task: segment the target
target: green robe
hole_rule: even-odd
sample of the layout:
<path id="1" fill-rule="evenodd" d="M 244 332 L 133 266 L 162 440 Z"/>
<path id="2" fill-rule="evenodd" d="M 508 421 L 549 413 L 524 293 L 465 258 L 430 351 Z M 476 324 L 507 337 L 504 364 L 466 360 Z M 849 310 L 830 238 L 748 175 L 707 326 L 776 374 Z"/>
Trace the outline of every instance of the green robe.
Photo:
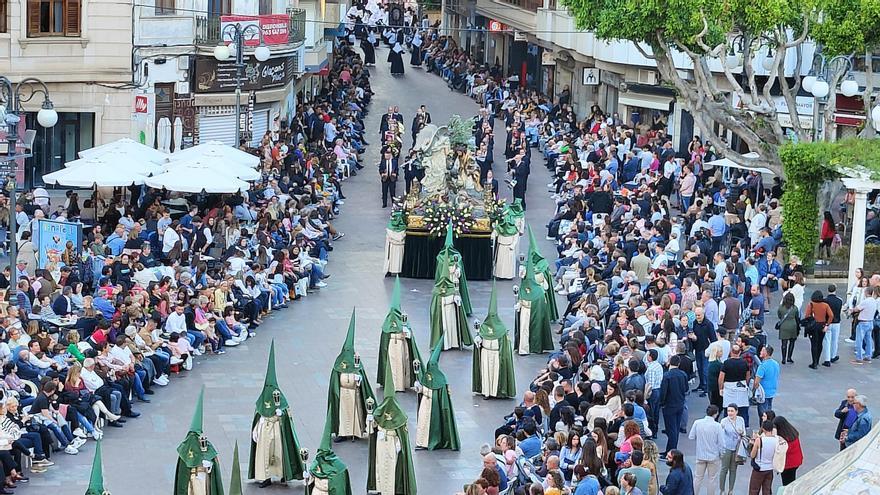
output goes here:
<path id="1" fill-rule="evenodd" d="M 263 388 L 256 402 L 255 413 L 252 423 L 251 432 L 256 427 L 261 417 L 267 418 L 279 417 L 282 447 L 282 468 L 283 475 L 280 481 L 285 482 L 293 479 L 302 480 L 305 467 L 300 456 L 300 447 L 289 410 L 289 404 L 285 396 L 278 386 L 275 369 L 274 339 L 271 343 L 266 375 Z M 255 479 L 256 468 L 255 463 L 257 445 L 251 434 L 251 443 L 248 473 L 248 479 Z M 277 416 L 280 410 L 281 415 Z"/>
<path id="2" fill-rule="evenodd" d="M 178 458 L 175 475 L 173 495 L 189 495 L 190 468 L 182 459 Z M 210 488 L 211 495 L 224 495 L 219 462 L 216 457 L 212 461 L 212 468 Z"/>
<path id="3" fill-rule="evenodd" d="M 391 383 L 390 374 L 386 374 L 386 380 L 383 387 L 384 399 L 374 411 L 374 424 L 388 431 L 395 431 L 400 443 L 400 450 L 397 454 L 395 473 L 395 495 L 417 495 L 416 481 L 407 425 L 408 417 L 396 400 L 393 383 Z M 368 466 L 367 490 L 377 490 L 376 460 L 378 433 L 378 427 L 370 435 Z"/>
<path id="4" fill-rule="evenodd" d="M 441 274 L 441 267 L 443 263 L 442 257 L 448 257 L 450 265 L 454 265 L 458 267 L 460 275 L 459 280 L 459 289 L 462 302 L 466 315 L 472 315 L 472 306 L 470 301 L 466 275 L 461 254 L 453 245 L 453 229 L 448 226 L 444 246 L 438 254 L 436 260 L 435 281 L 439 279 Z M 448 274 L 448 267 L 446 270 Z"/>
<path id="5" fill-rule="evenodd" d="M 389 345 L 392 334 L 402 333 L 406 327 L 409 331 L 410 337 L 405 339 L 410 359 L 410 380 L 405 387 L 412 387 L 417 379 L 417 374 L 413 363 L 416 361 L 423 364 L 416 341 L 413 337 L 408 321 L 404 321 L 403 313 L 400 308 L 400 285 L 399 278 L 396 278 L 390 309 L 386 316 L 382 326 L 382 331 L 380 339 L 378 367 L 377 376 L 377 383 L 385 383 L 385 379 L 386 365 Z"/>
<path id="6" fill-rule="evenodd" d="M 211 495 L 224 495 L 221 471 L 217 452 L 210 442 L 204 439 L 204 451 L 202 447 L 203 430 L 202 425 L 202 419 L 204 388 L 202 389 L 196 403 L 196 407 L 189 430 L 184 440 L 177 448 L 178 457 L 176 467 L 173 491 L 173 495 L 188 495 L 191 469 L 202 467 L 203 462 L 210 462 L 212 466 L 210 477 L 209 491 Z"/>
<path id="7" fill-rule="evenodd" d="M 334 364 L 331 374 L 328 393 L 328 412 L 330 419 L 330 432 L 338 434 L 339 426 L 340 373 L 356 373 L 360 375 L 361 379 L 359 388 L 360 392 L 361 407 L 366 413 L 368 400 L 375 404 L 375 397 L 364 369 L 363 362 L 355 367 L 355 358 L 354 341 L 356 322 L 356 315 L 353 309 L 344 345 Z"/>
<path id="8" fill-rule="evenodd" d="M 535 272 L 542 275 L 547 285 L 544 295 L 547 302 L 547 308 L 550 319 L 554 321 L 559 318 L 558 308 L 556 303 L 555 294 L 553 290 L 553 274 L 551 273 L 548 261 L 542 256 L 538 249 L 538 245 L 530 226 L 527 228 L 530 242 L 528 258 L 534 263 Z"/>
<path id="9" fill-rule="evenodd" d="M 517 393 L 513 361 L 513 351 L 511 346 L 507 328 L 497 313 L 497 301 L 495 284 L 493 284 L 488 314 L 481 325 L 479 331 L 479 335 L 482 341 L 499 341 L 499 381 L 496 396 L 500 398 L 515 398 Z M 482 374 L 481 345 L 475 345 L 473 350 L 472 383 L 472 389 L 474 393 L 484 394 L 482 387 Z"/>
<path id="10" fill-rule="evenodd" d="M 518 296 L 519 302 L 528 301 L 530 305 L 529 332 L 529 353 L 540 353 L 553 350 L 554 346 L 550 324 L 550 314 L 544 290 L 535 278 L 535 265 L 530 257 L 526 259 L 526 274 L 522 281 Z M 516 311 L 515 326 L 514 348 L 518 350 L 520 346 L 520 337 L 521 333 L 519 311 Z"/>
<path id="11" fill-rule="evenodd" d="M 449 273 L 450 257 L 444 257 L 439 267 L 432 294 L 432 299 L 430 305 L 430 320 L 431 336 L 430 343 L 432 350 L 438 342 L 443 341 L 442 307 L 442 298 L 451 296 L 460 295 Z M 457 305 L 458 334 L 459 348 L 472 345 L 472 340 L 468 326 L 466 312 L 462 305 Z"/>
<path id="12" fill-rule="evenodd" d="M 429 435 L 428 450 L 450 449 L 456 451 L 460 450 L 460 441 L 454 414 L 450 391 L 446 376 L 439 367 L 439 362 L 442 345 L 437 345 L 432 352 L 432 356 L 420 379 L 422 386 L 432 390 Z M 420 393 L 418 403 L 420 407 L 422 396 Z"/>
<path id="13" fill-rule="evenodd" d="M 331 438 L 332 434 L 330 429 L 331 423 L 328 417 L 325 421 L 325 427 L 321 442 L 314 459 L 310 467 L 309 471 L 313 479 L 306 487 L 307 494 L 311 495 L 314 490 L 314 479 L 322 479 L 327 480 L 329 495 L 353 495 L 351 485 L 346 465 L 344 464 L 332 450 Z"/>

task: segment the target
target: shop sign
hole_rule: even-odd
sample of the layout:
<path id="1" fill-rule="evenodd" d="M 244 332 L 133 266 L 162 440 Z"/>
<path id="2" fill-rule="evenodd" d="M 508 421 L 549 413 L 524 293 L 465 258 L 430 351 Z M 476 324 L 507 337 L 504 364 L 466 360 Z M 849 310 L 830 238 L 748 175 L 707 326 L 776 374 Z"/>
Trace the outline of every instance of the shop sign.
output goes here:
<path id="1" fill-rule="evenodd" d="M 812 117 L 814 113 L 815 98 L 806 96 L 797 96 L 795 99 L 796 110 L 799 115 Z M 777 113 L 780 114 L 789 114 L 790 112 L 784 97 L 780 95 L 772 96 L 771 100 Z M 732 93 L 732 102 L 735 108 L 744 108 L 745 106 L 737 93 Z"/>
<path id="2" fill-rule="evenodd" d="M 514 41 L 517 42 L 526 42 L 527 40 L 527 36 L 525 32 L 518 31 L 514 31 Z"/>
<path id="3" fill-rule="evenodd" d="M 242 76 L 242 91 L 256 91 L 284 86 L 296 75 L 296 57 L 283 57 L 271 59 L 265 62 L 260 62 L 253 59 L 246 61 Z M 234 91 L 236 84 L 236 69 L 233 61 L 220 62 L 212 57 L 199 57 L 196 62 L 195 93 L 204 93 Z"/>
<path id="4" fill-rule="evenodd" d="M 593 67 L 584 67 L 582 77 L 582 84 L 588 86 L 595 86 L 599 85 L 600 81 L 601 73 L 600 69 Z"/>
<path id="5" fill-rule="evenodd" d="M 488 24 L 488 31 L 491 32 L 501 32 L 505 30 L 505 28 L 504 24 L 499 21 L 495 20 L 490 20 Z"/>
<path id="6" fill-rule="evenodd" d="M 288 16 L 285 14 L 275 14 L 273 15 L 249 16 L 231 15 L 221 16 L 221 33 L 225 33 L 228 27 L 237 24 L 244 30 L 248 26 L 254 26 L 261 31 L 263 42 L 267 45 L 282 45 L 288 43 Z M 245 46 L 254 47 L 260 45 L 260 38 L 256 33 L 256 29 L 250 28 L 244 34 L 244 42 Z M 229 45 L 232 41 L 227 36 L 224 36 L 224 42 Z"/>
<path id="7" fill-rule="evenodd" d="M 541 57 L 542 65 L 547 66 L 552 66 L 556 65 L 556 59 L 554 53 L 550 50 L 545 50 L 542 52 Z"/>
<path id="8" fill-rule="evenodd" d="M 149 102 L 146 95 L 136 95 L 134 103 L 134 113 L 148 113 Z"/>
<path id="9" fill-rule="evenodd" d="M 787 113 L 778 113 L 777 115 L 778 121 L 781 127 L 786 128 L 794 128 L 791 116 Z M 813 117 L 811 116 L 799 115 L 798 118 L 800 125 L 801 129 L 809 130 L 813 129 Z"/>

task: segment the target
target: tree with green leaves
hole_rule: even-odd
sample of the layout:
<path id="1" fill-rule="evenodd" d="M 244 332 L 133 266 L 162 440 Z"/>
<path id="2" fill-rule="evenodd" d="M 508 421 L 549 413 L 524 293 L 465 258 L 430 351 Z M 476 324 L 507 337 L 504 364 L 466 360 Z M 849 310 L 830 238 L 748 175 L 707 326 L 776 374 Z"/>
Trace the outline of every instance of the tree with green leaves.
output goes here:
<path id="1" fill-rule="evenodd" d="M 644 56 L 654 61 L 665 83 L 672 86 L 684 108 L 688 110 L 703 133 L 708 133 L 716 150 L 736 163 L 747 167 L 766 167 L 782 178 L 784 171 L 778 149 L 790 139 L 779 122 L 772 95 L 780 93 L 794 115 L 796 97 L 802 86 L 802 74 L 817 63 L 819 53 L 829 59 L 835 56 L 870 53 L 880 42 L 880 0 L 769 0 L 758 2 L 743 0 L 720 2 L 705 0 L 562 0 L 570 9 L 580 29 L 593 31 L 600 40 L 630 40 Z M 718 134 L 718 128 L 731 131 L 760 156 L 752 159 L 736 152 Z M 793 114 L 792 126 L 800 142 L 809 140 L 809 133 Z M 844 71 L 842 67 L 829 67 L 832 81 L 840 81 Z M 691 65 L 691 71 L 678 71 L 676 61 Z M 869 106 L 872 83 L 863 97 Z M 728 93 L 734 93 L 740 103 L 736 107 Z"/>

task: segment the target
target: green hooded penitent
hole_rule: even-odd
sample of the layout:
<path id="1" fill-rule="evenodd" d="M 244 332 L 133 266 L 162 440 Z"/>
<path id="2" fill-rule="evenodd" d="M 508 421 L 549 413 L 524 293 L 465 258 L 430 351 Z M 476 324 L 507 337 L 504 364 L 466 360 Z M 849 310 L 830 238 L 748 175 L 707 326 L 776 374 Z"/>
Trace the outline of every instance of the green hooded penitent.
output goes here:
<path id="1" fill-rule="evenodd" d="M 442 350 L 442 344 L 438 343 L 433 350 L 430 358 L 420 378 L 421 383 L 423 387 L 431 390 L 431 410 L 429 430 L 428 450 L 448 449 L 457 451 L 461 447 L 449 389 L 446 376 L 439 367 L 439 362 Z M 418 402 L 421 408 L 421 396 Z"/>
<path id="2" fill-rule="evenodd" d="M 354 373 L 360 375 L 360 398 L 362 411 L 366 411 L 366 403 L 369 398 L 375 403 L 375 397 L 362 364 L 355 357 L 354 341 L 356 320 L 355 310 L 353 309 L 348 330 L 344 344 L 340 353 L 337 357 L 331 373 L 328 395 L 328 413 L 331 419 L 331 430 L 335 435 L 339 433 L 340 374 Z"/>
<path id="3" fill-rule="evenodd" d="M 263 423 L 259 437 L 261 442 L 266 442 L 264 453 L 273 450 L 271 443 L 281 442 L 282 458 L 276 459 L 273 455 L 257 456 L 259 446 L 251 434 L 251 441 L 248 474 L 249 479 L 265 479 L 278 476 L 284 482 L 294 479 L 303 480 L 304 465 L 299 453 L 300 447 L 290 414 L 288 401 L 278 385 L 276 377 L 274 343 L 274 339 L 270 346 L 269 358 L 263 388 L 256 402 L 256 408 L 252 424 L 252 432 L 256 429 L 262 418 Z M 280 433 L 279 438 L 263 439 L 261 435 L 269 435 L 272 430 Z M 256 465 L 258 456 L 262 463 L 267 465 Z"/>
<path id="4" fill-rule="evenodd" d="M 234 445 L 233 462 L 231 470 L 232 470 L 229 492 L 228 495 L 242 495 L 242 484 L 240 466 L 238 442 L 236 441 Z"/>
<path id="5" fill-rule="evenodd" d="M 441 275 L 442 261 L 441 257 L 449 257 L 449 266 L 457 266 L 460 274 L 459 281 L 459 292 L 466 315 L 472 314 L 472 308 L 470 300 L 466 274 L 461 254 L 453 245 L 453 229 L 451 221 L 447 228 L 444 245 L 438 254 L 436 260 L 435 283 Z M 448 268 L 444 271 L 448 274 L 449 270 Z"/>
<path id="6" fill-rule="evenodd" d="M 536 274 L 540 274 L 543 279 L 543 283 L 547 288 L 544 292 L 544 296 L 547 301 L 548 313 L 551 320 L 555 320 L 559 318 L 558 310 L 555 298 L 555 294 L 552 289 L 553 274 L 551 273 L 548 261 L 542 256 L 538 249 L 538 245 L 535 238 L 531 227 L 527 226 L 529 238 L 529 249 L 528 258 L 532 260 Z"/>
<path id="7" fill-rule="evenodd" d="M 517 224 L 517 217 L 513 214 L 509 205 L 505 205 L 494 227 L 499 236 L 512 236 L 520 234 Z"/>
<path id="8" fill-rule="evenodd" d="M 394 495 L 416 495 L 416 481 L 407 425 L 408 418 L 396 399 L 394 388 L 390 374 L 386 374 L 383 390 L 384 395 L 383 400 L 374 411 L 374 421 L 378 428 L 371 433 L 369 450 L 367 490 L 376 490 L 378 485 L 377 480 L 377 447 L 379 428 L 388 431 L 394 431 L 398 438 L 400 450 L 397 454 L 395 474 Z"/>
<path id="9" fill-rule="evenodd" d="M 514 198 L 513 202 L 509 206 L 509 210 L 515 220 L 520 220 L 518 219 L 524 218 L 525 214 L 522 204 L 522 198 Z"/>
<path id="10" fill-rule="evenodd" d="M 391 214 L 387 227 L 389 229 L 396 232 L 400 232 L 407 229 L 407 225 L 405 217 L 405 212 L 401 210 L 394 210 Z"/>
<path id="11" fill-rule="evenodd" d="M 109 490 L 105 492 L 103 481 L 102 458 L 101 442 L 100 440 L 96 442 L 96 446 L 90 478 L 89 485 L 84 495 L 104 495 L 105 493 L 109 494 Z"/>
<path id="12" fill-rule="evenodd" d="M 174 495 L 188 495 L 191 478 L 196 475 L 196 471 L 203 472 L 209 479 L 209 492 L 213 495 L 220 495 L 224 493 L 218 455 L 216 450 L 203 433 L 203 407 L 204 387 L 199 394 L 189 430 L 184 441 L 177 447 L 178 457 L 174 485 Z M 211 467 L 211 473 L 205 472 L 206 465 Z"/>
<path id="13" fill-rule="evenodd" d="M 409 359 L 404 364 L 409 367 L 409 381 L 403 385 L 407 388 L 413 386 L 417 377 L 413 363 L 417 361 L 423 363 L 416 342 L 413 336 L 408 321 L 401 308 L 401 289 L 399 277 L 396 276 L 394 285 L 390 307 L 382 325 L 378 361 L 377 383 L 385 383 L 386 361 L 390 342 L 393 334 L 404 334 Z M 387 361 L 391 362 L 389 357 Z"/>
<path id="14" fill-rule="evenodd" d="M 325 421 L 325 427 L 319 448 L 310 467 L 310 473 L 314 480 L 307 485 L 307 493 L 311 495 L 314 491 L 315 485 L 319 480 L 326 482 L 328 495 L 352 495 L 349 474 L 346 466 L 331 449 L 331 419 L 328 415 Z"/>
<path id="15" fill-rule="evenodd" d="M 487 316 L 479 327 L 479 335 L 482 340 L 481 344 L 474 346 L 472 373 L 472 391 L 489 396 L 489 391 L 482 391 L 482 366 L 481 349 L 483 342 L 492 341 L 498 341 L 498 386 L 494 397 L 505 398 L 512 398 L 516 396 L 516 386 L 513 362 L 513 352 L 510 341 L 507 327 L 498 315 L 497 306 L 496 286 L 493 280 L 493 284 Z"/>
<path id="16" fill-rule="evenodd" d="M 431 348 L 443 340 L 443 307 L 442 298 L 452 296 L 459 295 L 458 291 L 449 274 L 449 257 L 441 257 L 441 263 L 432 293 L 432 299 L 430 304 Z M 467 324 L 466 313 L 462 305 L 456 305 L 459 347 L 472 345 L 472 339 Z"/>
<path id="17" fill-rule="evenodd" d="M 529 315 L 528 344 L 530 353 L 540 353 L 554 349 L 550 323 L 550 318 L 548 305 L 544 290 L 535 277 L 535 267 L 532 257 L 526 257 L 526 272 L 519 289 L 518 299 L 520 303 L 527 302 L 529 306 L 530 316 Z M 520 335 L 522 334 L 520 324 L 520 315 L 517 311 L 515 322 L 515 329 L 514 348 L 518 350 L 520 346 Z"/>

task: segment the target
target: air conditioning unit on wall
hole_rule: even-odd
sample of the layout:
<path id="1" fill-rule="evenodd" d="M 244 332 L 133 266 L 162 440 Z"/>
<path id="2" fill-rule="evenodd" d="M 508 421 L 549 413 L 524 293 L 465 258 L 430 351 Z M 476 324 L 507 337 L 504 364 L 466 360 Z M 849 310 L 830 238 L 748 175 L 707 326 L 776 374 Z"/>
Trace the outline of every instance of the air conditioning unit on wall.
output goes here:
<path id="1" fill-rule="evenodd" d="M 650 85 L 659 85 L 659 75 L 656 71 L 648 70 L 644 70 L 640 69 L 638 72 L 638 76 L 637 80 L 639 84 Z"/>

